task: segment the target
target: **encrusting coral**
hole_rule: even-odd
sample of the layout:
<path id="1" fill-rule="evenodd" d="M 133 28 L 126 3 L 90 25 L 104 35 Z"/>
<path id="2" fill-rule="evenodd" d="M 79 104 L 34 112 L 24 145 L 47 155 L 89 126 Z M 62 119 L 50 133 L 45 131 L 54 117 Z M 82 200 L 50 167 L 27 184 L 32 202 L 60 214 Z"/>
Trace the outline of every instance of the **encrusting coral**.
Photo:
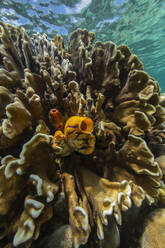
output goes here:
<path id="1" fill-rule="evenodd" d="M 51 218 L 56 224 L 54 235 L 66 225 L 66 242 L 75 248 L 82 246 L 87 247 L 118 247 L 120 242 L 120 229 L 123 212 L 131 211 L 133 205 L 140 209 L 145 201 L 149 206 L 153 204 L 158 207 L 165 204 L 165 187 L 162 175 L 160 159 L 156 159 L 153 147 L 165 144 L 165 113 L 163 108 L 160 104 L 160 87 L 156 81 L 143 71 L 143 66 L 136 55 L 132 54 L 126 45 L 118 46 L 112 42 L 96 42 L 93 46 L 94 34 L 85 30 L 78 29 L 70 37 L 68 49 L 66 49 L 61 36 L 56 36 L 53 40 L 49 40 L 46 35 L 36 34 L 30 39 L 24 29 L 1 23 L 0 58 L 0 149 L 1 153 L 0 182 L 0 236 L 2 240 L 2 247 L 37 247 L 37 239 L 43 238 L 40 232 Z M 65 220 L 59 218 L 56 223 L 56 207 L 62 193 L 67 209 L 67 216 Z M 59 242 L 61 247 L 66 247 L 65 243 Z M 109 237 L 108 232 L 113 236 Z"/>

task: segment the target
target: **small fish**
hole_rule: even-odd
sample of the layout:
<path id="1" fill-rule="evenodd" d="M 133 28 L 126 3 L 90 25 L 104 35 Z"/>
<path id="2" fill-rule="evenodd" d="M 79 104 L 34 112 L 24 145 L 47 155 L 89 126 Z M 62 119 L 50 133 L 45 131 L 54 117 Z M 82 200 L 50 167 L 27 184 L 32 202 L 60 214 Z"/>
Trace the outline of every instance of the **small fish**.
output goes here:
<path id="1" fill-rule="evenodd" d="M 60 112 L 55 108 L 54 108 L 50 110 L 49 113 L 49 119 L 51 123 L 55 129 L 56 130 L 61 130 L 63 129 L 63 125 L 62 116 Z"/>
<path id="2" fill-rule="evenodd" d="M 66 141 L 70 147 L 74 149 L 76 151 L 85 155 L 91 154 L 94 150 L 95 146 L 95 137 L 92 133 L 93 129 L 93 122 L 90 118 L 86 117 L 78 116 L 71 116 L 67 121 L 64 128 L 64 133 Z"/>

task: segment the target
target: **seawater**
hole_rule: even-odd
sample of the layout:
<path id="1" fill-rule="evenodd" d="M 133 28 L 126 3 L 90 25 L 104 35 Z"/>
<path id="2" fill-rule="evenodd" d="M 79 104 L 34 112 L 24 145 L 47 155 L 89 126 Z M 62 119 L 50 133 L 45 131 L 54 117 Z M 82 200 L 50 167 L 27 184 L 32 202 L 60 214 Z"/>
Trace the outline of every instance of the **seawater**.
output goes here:
<path id="1" fill-rule="evenodd" d="M 66 45 L 71 33 L 78 28 L 85 28 L 96 33 L 96 40 L 105 41 L 111 40 L 117 44 L 127 44 L 130 48 L 140 59 L 144 65 L 144 70 L 147 72 L 158 81 L 163 92 L 165 92 L 165 10 L 165 0 L 46 0 L 0 0 L 0 19 L 6 23 L 8 23 L 19 26 L 24 26 L 29 35 L 31 35 L 35 32 L 46 33 L 50 38 L 60 33 L 64 38 Z"/>

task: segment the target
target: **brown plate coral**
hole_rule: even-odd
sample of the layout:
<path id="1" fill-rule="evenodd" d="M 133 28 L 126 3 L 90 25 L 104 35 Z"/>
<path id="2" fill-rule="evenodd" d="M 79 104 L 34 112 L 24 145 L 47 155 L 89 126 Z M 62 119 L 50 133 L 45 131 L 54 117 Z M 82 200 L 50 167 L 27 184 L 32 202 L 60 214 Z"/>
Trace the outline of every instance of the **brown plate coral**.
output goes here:
<path id="1" fill-rule="evenodd" d="M 44 228 L 52 219 L 55 224 L 55 233 L 61 237 L 61 241 L 57 238 L 60 247 L 72 247 L 77 248 L 81 245 L 87 247 L 102 247 L 106 248 L 119 247 L 123 213 L 131 211 L 133 207 L 140 209 L 143 202 L 149 205 L 158 206 L 165 203 L 165 193 L 161 167 L 154 153 L 153 146 L 165 144 L 165 113 L 160 104 L 160 85 L 144 71 L 142 64 L 126 45 L 118 46 L 111 42 L 96 42 L 93 46 L 94 34 L 85 30 L 78 29 L 70 37 L 68 48 L 64 47 L 62 36 L 56 36 L 53 40 L 49 40 L 46 35 L 36 34 L 30 39 L 24 29 L 1 23 L 0 56 L 0 153 L 1 157 L 0 178 L 0 227 L 1 247 L 37 247 L 36 239 L 40 240 L 46 231 Z M 59 205 L 62 200 L 62 215 L 57 216 Z M 63 237 L 70 240 L 61 244 Z M 50 247 L 48 242 L 44 247 Z"/>

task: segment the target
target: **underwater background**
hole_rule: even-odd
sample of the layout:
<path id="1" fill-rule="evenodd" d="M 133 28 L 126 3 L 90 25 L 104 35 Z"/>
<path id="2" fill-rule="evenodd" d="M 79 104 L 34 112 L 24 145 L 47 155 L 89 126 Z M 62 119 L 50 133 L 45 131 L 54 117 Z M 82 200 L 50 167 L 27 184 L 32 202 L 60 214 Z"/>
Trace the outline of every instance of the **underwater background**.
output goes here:
<path id="1" fill-rule="evenodd" d="M 0 19 L 4 22 L 19 26 L 24 26 L 28 34 L 31 35 L 36 32 L 45 33 L 51 38 L 55 36 L 57 33 L 62 35 L 66 43 L 72 32 L 78 28 L 85 28 L 96 33 L 96 40 L 105 41 L 111 40 L 118 45 L 124 43 L 128 45 L 134 54 L 135 53 L 143 63 L 145 71 L 155 78 L 159 83 L 163 92 L 165 91 L 164 77 L 165 73 L 165 68 L 164 64 L 165 60 L 165 51 L 164 47 L 165 41 L 165 1 L 163 0 L 81 0 L 15 0 L 8 0 L 4 1 L 0 0 Z"/>

